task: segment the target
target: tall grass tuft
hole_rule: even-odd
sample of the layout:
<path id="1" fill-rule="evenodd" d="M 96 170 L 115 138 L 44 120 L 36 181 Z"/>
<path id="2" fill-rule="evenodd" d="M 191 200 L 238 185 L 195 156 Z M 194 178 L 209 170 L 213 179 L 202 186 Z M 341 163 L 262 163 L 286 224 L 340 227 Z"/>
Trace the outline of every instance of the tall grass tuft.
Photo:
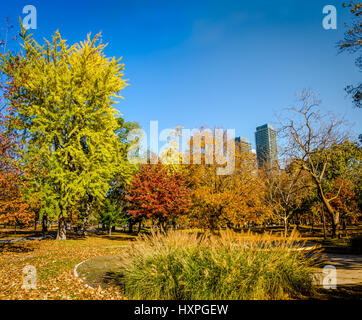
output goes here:
<path id="1" fill-rule="evenodd" d="M 275 237 L 269 234 L 261 235 L 254 235 L 250 233 L 236 233 L 226 230 L 217 235 L 200 235 L 179 231 L 164 233 L 154 233 L 148 236 L 144 236 L 125 252 L 122 258 L 122 268 L 120 272 L 123 279 L 125 294 L 131 299 L 201 299 L 231 299 L 235 300 L 248 299 L 287 299 L 311 294 L 313 290 L 312 279 L 312 259 L 301 250 L 302 244 L 297 242 L 295 232 L 289 238 Z"/>

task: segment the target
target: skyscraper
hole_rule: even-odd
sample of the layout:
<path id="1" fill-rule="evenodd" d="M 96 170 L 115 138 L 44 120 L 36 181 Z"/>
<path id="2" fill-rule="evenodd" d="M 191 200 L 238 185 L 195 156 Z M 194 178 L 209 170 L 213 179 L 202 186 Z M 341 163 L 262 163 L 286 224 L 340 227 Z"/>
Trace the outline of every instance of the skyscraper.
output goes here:
<path id="1" fill-rule="evenodd" d="M 256 128 L 255 137 L 256 141 L 256 145 L 257 159 L 259 168 L 263 167 L 266 163 L 272 165 L 279 162 L 278 161 L 277 142 L 275 129 L 269 124 L 265 124 Z"/>
<path id="2" fill-rule="evenodd" d="M 235 137 L 235 143 L 238 148 L 239 148 L 239 152 L 251 152 L 251 144 L 248 140 L 247 138 L 239 137 Z"/>

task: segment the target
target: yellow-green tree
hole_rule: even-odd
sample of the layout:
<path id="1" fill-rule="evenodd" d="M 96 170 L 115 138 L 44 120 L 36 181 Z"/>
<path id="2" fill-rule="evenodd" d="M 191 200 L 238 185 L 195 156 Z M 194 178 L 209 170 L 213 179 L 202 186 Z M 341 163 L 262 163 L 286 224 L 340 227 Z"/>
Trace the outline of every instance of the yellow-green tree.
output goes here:
<path id="1" fill-rule="evenodd" d="M 2 69 L 8 76 L 11 82 L 15 83 L 18 90 L 8 97 L 8 101 L 15 109 L 8 128 L 21 133 L 25 146 L 22 157 L 24 164 L 35 164 L 39 171 L 32 182 L 34 189 L 45 204 L 51 202 L 51 212 L 47 213 L 58 218 L 58 230 L 57 239 L 66 239 L 65 222 L 69 208 L 78 202 L 103 200 L 109 187 L 109 183 L 115 174 L 124 173 L 125 179 L 129 178 L 129 164 L 124 160 L 121 143 L 117 136 L 117 112 L 114 107 L 115 99 L 126 85 L 126 81 L 122 78 L 124 65 L 118 59 L 106 57 L 103 51 L 105 47 L 99 34 L 92 39 L 89 34 L 85 41 L 69 46 L 57 30 L 50 43 L 47 39 L 44 45 L 39 44 L 22 28 L 21 37 L 24 51 L 22 55 L 14 56 L 9 53 L 2 61 Z"/>

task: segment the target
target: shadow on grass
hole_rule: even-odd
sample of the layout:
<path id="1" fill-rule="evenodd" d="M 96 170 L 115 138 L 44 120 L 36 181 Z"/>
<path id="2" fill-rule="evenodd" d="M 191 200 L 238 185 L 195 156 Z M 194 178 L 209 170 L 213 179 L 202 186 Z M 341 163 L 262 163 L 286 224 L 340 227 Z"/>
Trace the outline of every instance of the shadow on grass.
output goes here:
<path id="1" fill-rule="evenodd" d="M 25 253 L 29 252 L 34 251 L 34 249 L 33 247 L 25 246 L 21 244 L 15 243 L 3 243 L 5 244 L 0 244 L 0 253 L 6 252 L 17 253 Z"/>
<path id="2" fill-rule="evenodd" d="M 40 236 L 42 235 L 41 231 L 35 231 L 23 230 L 25 231 L 20 230 L 18 231 L 2 231 L 0 234 L 0 239 L 15 238 L 31 237 L 36 236 Z"/>
<path id="3" fill-rule="evenodd" d="M 109 240 L 126 241 L 134 241 L 135 239 L 138 235 L 137 233 L 116 233 L 112 235 L 109 235 L 105 233 L 99 232 L 95 232 L 97 233 L 92 233 L 88 235 L 95 238 L 100 238 Z"/>
<path id="4" fill-rule="evenodd" d="M 123 288 L 122 282 L 123 278 L 120 273 L 120 268 L 121 264 L 120 257 L 116 255 L 107 255 L 109 256 L 96 257 L 89 260 L 80 265 L 78 269 L 78 273 L 85 281 L 89 285 L 94 288 L 96 288 L 99 286 L 102 288 L 106 288 L 110 286 L 115 286 Z"/>
<path id="5" fill-rule="evenodd" d="M 112 271 L 109 271 L 104 274 L 103 279 L 102 279 L 104 284 L 110 286 L 115 286 L 120 287 L 123 291 L 124 287 L 124 283 L 123 281 L 124 277 L 121 273 Z"/>

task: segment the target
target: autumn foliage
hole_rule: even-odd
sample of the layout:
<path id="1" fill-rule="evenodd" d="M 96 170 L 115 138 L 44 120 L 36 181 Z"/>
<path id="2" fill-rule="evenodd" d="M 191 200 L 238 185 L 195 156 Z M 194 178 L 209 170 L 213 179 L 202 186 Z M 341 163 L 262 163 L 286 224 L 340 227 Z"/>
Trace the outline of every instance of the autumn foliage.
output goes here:
<path id="1" fill-rule="evenodd" d="M 283 126 L 288 142 L 289 162 L 297 165 L 297 170 L 286 170 L 287 166 L 263 173 L 256 163 L 256 156 L 252 152 L 235 148 L 235 140 L 228 137 L 225 129 L 203 129 L 189 137 L 187 154 L 181 153 L 178 143 L 172 143 L 169 150 L 154 155 L 148 150 L 152 158 L 159 157 L 160 163 L 137 165 L 128 161 L 128 153 L 134 141 L 127 136 L 137 126 L 124 120 L 115 108 L 120 92 L 127 84 L 123 77 L 124 66 L 120 59 L 106 58 L 100 34 L 69 47 L 58 31 L 45 45 L 38 44 L 23 27 L 21 34 L 25 55 L 9 53 L 0 55 L 0 92 L 3 99 L 0 103 L 0 221 L 12 224 L 26 224 L 37 220 L 58 222 L 57 239 L 66 240 L 66 224 L 77 222 L 86 230 L 90 220 L 109 225 L 109 233 L 113 227 L 147 219 L 167 229 L 168 225 L 216 230 L 225 227 L 239 229 L 255 224 L 284 223 L 286 234 L 288 225 L 314 206 L 308 202 L 317 201 L 326 207 L 335 236 L 340 218 L 353 217 L 348 221 L 356 221 L 361 215 L 361 147 L 345 140 L 345 134 L 336 139 L 335 127 L 340 122 L 332 118 L 329 129 L 316 122 L 311 133 L 309 119 L 316 114 L 311 108 L 317 108 L 318 104 L 309 105 L 310 93 L 304 92 L 300 101 L 302 109 L 294 108 L 291 119 L 297 114 L 301 119 L 296 129 L 294 120 Z M 174 138 L 185 141 L 179 126 L 173 132 Z"/>
<path id="2" fill-rule="evenodd" d="M 154 165 L 146 164 L 141 166 L 140 170 L 133 178 L 130 185 L 126 199 L 130 202 L 131 206 L 128 211 L 132 216 L 140 218 L 141 217 L 150 218 L 157 221 L 160 225 L 165 226 L 165 222 L 169 222 L 175 223 L 178 217 L 188 212 L 191 202 L 190 193 L 184 183 L 184 178 L 181 174 L 176 172 L 172 173 L 168 172 L 166 166 L 161 164 Z"/>
<path id="3" fill-rule="evenodd" d="M 12 140 L 3 133 L 0 133 L 0 214 L 0 222 L 13 224 L 18 223 L 27 224 L 33 220 L 33 214 L 30 209 L 29 204 L 27 203 L 22 195 L 21 191 L 23 184 L 21 177 L 21 171 L 13 164 L 11 155 L 12 151 Z"/>
<path id="4" fill-rule="evenodd" d="M 17 152 L 19 142 L 15 133 L 6 130 L 14 106 L 5 104 L 1 96 L 0 99 L 0 223 L 6 223 L 14 225 L 21 224 L 27 225 L 34 220 L 34 213 L 31 209 L 30 203 L 26 201 L 25 197 L 23 195 L 23 191 L 26 187 L 25 183 L 24 174 L 21 167 L 19 159 L 17 159 Z M 10 93 L 15 91 L 14 83 L 10 82 L 6 89 L 2 86 L 2 82 L 0 82 L 0 89 L 2 90 L 5 97 Z"/>
<path id="5" fill-rule="evenodd" d="M 217 170 L 226 164 L 218 164 L 213 154 L 212 163 L 207 163 L 205 148 L 205 140 L 203 139 L 201 143 L 201 153 L 199 156 L 196 150 L 192 147 L 191 159 L 197 157 L 201 157 L 201 163 L 196 165 L 192 164 L 185 167 L 184 171 L 187 177 L 188 185 L 191 191 L 192 199 L 192 206 L 189 221 L 192 226 L 207 229 L 215 230 L 225 226 L 239 228 L 248 223 L 262 223 L 271 216 L 272 212 L 265 203 L 265 185 L 263 180 L 259 176 L 256 169 L 256 158 L 254 154 L 240 150 L 237 147 L 234 154 L 234 167 L 230 174 L 220 175 Z M 215 145 L 220 141 L 213 134 L 213 144 Z M 225 145 L 225 138 L 221 138 L 223 142 Z M 194 141 L 190 141 L 191 148 Z"/>
<path id="6" fill-rule="evenodd" d="M 350 222 L 357 222 L 357 217 L 352 213 L 358 212 L 358 208 L 357 199 L 354 190 L 354 186 L 352 182 L 348 180 L 344 179 L 336 178 L 333 188 L 333 192 L 335 193 L 338 192 L 338 197 L 335 197 L 331 202 L 332 207 L 342 215 L 340 216 Z M 327 193 L 328 196 L 330 196 L 334 193 Z"/>

